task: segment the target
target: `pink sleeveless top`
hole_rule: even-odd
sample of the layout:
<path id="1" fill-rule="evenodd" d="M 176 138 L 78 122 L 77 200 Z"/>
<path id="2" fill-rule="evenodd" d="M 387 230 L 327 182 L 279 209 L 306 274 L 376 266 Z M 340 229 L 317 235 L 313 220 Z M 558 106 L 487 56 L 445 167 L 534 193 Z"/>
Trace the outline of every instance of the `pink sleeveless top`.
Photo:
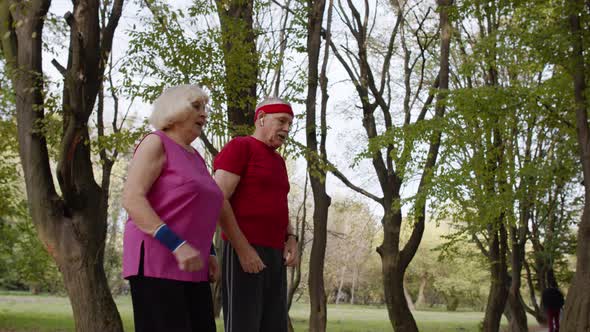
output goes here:
<path id="1" fill-rule="evenodd" d="M 147 198 L 152 208 L 169 227 L 175 233 L 200 252 L 205 266 L 198 272 L 186 272 L 179 269 L 178 264 L 173 254 L 168 249 L 152 236 L 138 229 L 130 217 L 125 226 L 123 253 L 123 277 L 127 278 L 138 274 L 141 244 L 144 244 L 144 275 L 148 277 L 197 282 L 208 280 L 208 262 L 211 243 L 223 201 L 223 194 L 211 176 L 202 157 L 197 152 L 191 153 L 175 142 L 160 130 L 151 134 L 159 135 L 167 158 L 160 174 L 147 194 Z"/>

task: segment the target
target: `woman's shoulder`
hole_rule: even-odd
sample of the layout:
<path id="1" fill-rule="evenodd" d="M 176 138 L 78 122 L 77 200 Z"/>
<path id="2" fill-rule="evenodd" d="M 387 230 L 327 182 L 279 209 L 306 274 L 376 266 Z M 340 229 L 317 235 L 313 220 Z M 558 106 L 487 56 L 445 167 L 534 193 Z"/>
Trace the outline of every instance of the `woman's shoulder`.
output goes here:
<path id="1" fill-rule="evenodd" d="M 143 153 L 156 154 L 160 154 L 164 152 L 164 148 L 162 139 L 159 135 L 153 132 L 146 135 L 139 143 L 136 148 L 135 153 Z"/>

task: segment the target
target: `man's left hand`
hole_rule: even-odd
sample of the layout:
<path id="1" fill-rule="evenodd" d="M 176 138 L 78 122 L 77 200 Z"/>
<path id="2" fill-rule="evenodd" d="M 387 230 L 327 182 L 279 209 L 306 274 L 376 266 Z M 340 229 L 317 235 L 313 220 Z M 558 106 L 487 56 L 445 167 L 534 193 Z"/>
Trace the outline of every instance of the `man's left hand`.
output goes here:
<path id="1" fill-rule="evenodd" d="M 209 281 L 212 282 L 218 282 L 220 279 L 220 270 L 218 262 L 216 256 L 209 256 Z"/>
<path id="2" fill-rule="evenodd" d="M 299 259 L 298 244 L 294 236 L 289 236 L 287 239 L 283 253 L 284 260 L 286 266 L 291 267 L 297 266 L 299 262 Z"/>

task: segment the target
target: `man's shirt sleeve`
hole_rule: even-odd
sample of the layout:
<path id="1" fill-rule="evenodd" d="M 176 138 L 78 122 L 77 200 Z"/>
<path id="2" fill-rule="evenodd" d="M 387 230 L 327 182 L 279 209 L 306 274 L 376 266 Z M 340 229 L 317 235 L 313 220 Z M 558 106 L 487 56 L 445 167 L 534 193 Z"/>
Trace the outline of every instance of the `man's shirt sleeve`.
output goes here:
<path id="1" fill-rule="evenodd" d="M 215 158 L 213 165 L 214 171 L 221 169 L 240 176 L 243 176 L 247 166 L 249 158 L 249 147 L 246 138 L 236 138 L 229 141 L 226 145 L 218 154 Z"/>

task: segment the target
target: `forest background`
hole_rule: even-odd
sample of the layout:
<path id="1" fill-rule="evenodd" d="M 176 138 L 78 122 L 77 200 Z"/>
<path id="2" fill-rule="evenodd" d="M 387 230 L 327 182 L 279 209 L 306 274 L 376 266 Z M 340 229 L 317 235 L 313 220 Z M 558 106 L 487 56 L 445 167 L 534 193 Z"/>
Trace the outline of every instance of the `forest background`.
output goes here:
<path id="1" fill-rule="evenodd" d="M 292 0 L 254 1 L 229 0 L 161 1 L 0 1 L 0 138 L 0 288 L 69 295 L 77 331 L 123 330 L 112 296 L 129 293 L 127 283 L 120 278 L 122 230 L 126 217 L 120 205 L 121 190 L 135 143 L 150 130 L 145 120 L 150 104 L 167 86 L 198 83 L 212 95 L 208 128 L 196 145 L 209 162 L 230 138 L 251 132 L 255 102 L 268 95 L 279 95 L 292 103 L 297 114 L 289 143 L 279 152 L 287 159 L 291 182 L 291 219 L 299 232 L 302 265 L 289 271 L 289 301 L 309 302 L 309 331 L 326 331 L 327 303 L 383 305 L 395 331 L 417 331 L 413 309 L 484 310 L 483 331 L 498 331 L 504 314 L 512 331 L 526 331 L 530 318 L 544 322 L 538 294 L 547 287 L 560 287 L 567 295 L 564 330 L 581 331 L 590 327 L 590 214 L 590 145 L 587 92 L 590 1 L 423 0 L 359 1 Z M 219 285 L 213 285 L 217 314 L 219 310 Z"/>

